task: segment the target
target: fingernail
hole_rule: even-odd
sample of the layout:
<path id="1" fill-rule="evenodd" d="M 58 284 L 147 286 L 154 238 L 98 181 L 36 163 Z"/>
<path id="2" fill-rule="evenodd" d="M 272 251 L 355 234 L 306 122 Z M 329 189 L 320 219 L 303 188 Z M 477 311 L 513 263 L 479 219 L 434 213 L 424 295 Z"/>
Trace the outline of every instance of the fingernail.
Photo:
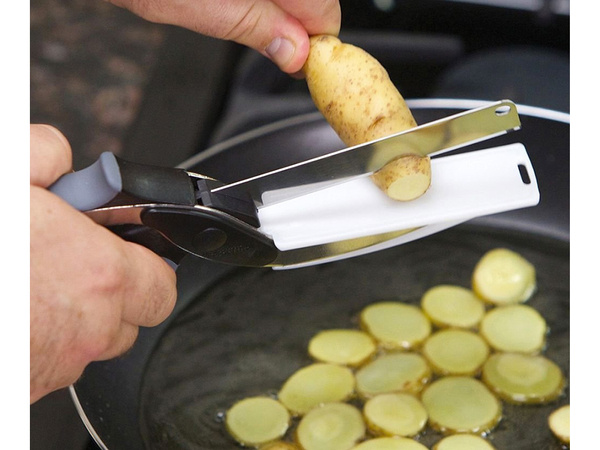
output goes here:
<path id="1" fill-rule="evenodd" d="M 271 59 L 276 64 L 281 67 L 285 66 L 291 59 L 295 51 L 295 47 L 293 43 L 289 40 L 285 38 L 277 37 L 266 47 L 265 52 Z"/>

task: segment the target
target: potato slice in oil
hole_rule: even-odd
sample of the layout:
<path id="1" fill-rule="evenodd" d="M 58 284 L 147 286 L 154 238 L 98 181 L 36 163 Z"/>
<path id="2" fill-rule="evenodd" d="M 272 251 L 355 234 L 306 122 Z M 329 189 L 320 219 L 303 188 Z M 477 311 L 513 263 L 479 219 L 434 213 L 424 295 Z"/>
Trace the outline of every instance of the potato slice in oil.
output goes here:
<path id="1" fill-rule="evenodd" d="M 245 398 L 234 404 L 227 412 L 225 418 L 225 425 L 230 435 L 239 443 L 245 446 L 257 446 L 281 438 L 286 432 L 290 424 L 290 415 L 286 408 L 279 402 L 273 398 L 261 396 Z"/>
<path id="2" fill-rule="evenodd" d="M 296 432 L 296 439 L 303 450 L 346 450 L 350 448 L 366 435 L 366 427 L 360 411 L 351 404 L 335 402 L 322 405 L 311 410 L 300 420 Z"/>
<path id="3" fill-rule="evenodd" d="M 419 307 L 399 302 L 380 302 L 368 306 L 361 311 L 360 318 L 361 327 L 379 342 L 381 346 L 387 349 L 411 349 L 421 344 L 431 334 L 431 323 Z"/>
<path id="4" fill-rule="evenodd" d="M 308 347 L 309 356 L 319 361 L 346 365 L 353 367 L 359 366 L 366 361 L 376 352 L 377 348 L 375 340 L 367 333 L 359 330 L 347 329 L 333 329 L 321 331 L 310 340 Z"/>
<path id="5" fill-rule="evenodd" d="M 259 447 L 259 450 L 300 450 L 298 446 L 293 443 L 285 441 L 276 441 Z"/>
<path id="6" fill-rule="evenodd" d="M 487 343 L 481 336 L 474 332 L 461 329 L 443 329 L 431 335 L 425 342 L 421 351 L 428 361 L 434 372 L 439 375 L 474 375 L 478 373 L 489 355 L 489 348 Z"/>
<path id="7" fill-rule="evenodd" d="M 476 296 L 472 290 L 460 286 L 452 285 L 439 285 L 431 288 L 426 291 L 421 300 L 421 308 L 434 325 L 441 327 L 475 328 L 479 324 L 485 313 L 485 304 Z"/>
<path id="8" fill-rule="evenodd" d="M 548 329 L 546 321 L 537 310 L 527 305 L 518 304 L 496 307 L 487 312 L 480 324 L 480 332 L 493 349 L 498 351 L 507 352 L 538 353 L 544 346 Z"/>
<path id="9" fill-rule="evenodd" d="M 488 387 L 504 400 L 516 404 L 540 404 L 554 400 L 562 393 L 565 383 L 565 378 L 560 368 L 554 362 L 542 355 L 527 355 L 516 353 L 497 353 L 489 357 L 482 369 L 482 379 Z"/>
<path id="10" fill-rule="evenodd" d="M 570 405 L 564 405 L 551 413 L 548 419 L 548 423 L 551 431 L 560 441 L 566 444 L 570 444 Z"/>
<path id="11" fill-rule="evenodd" d="M 424 407 L 418 398 L 410 394 L 400 393 L 392 393 L 388 394 L 380 394 L 368 400 L 364 405 L 363 412 L 368 428 L 374 435 L 395 436 L 399 436 L 408 437 L 417 435 L 425 426 L 427 422 L 427 413 Z"/>
<path id="12" fill-rule="evenodd" d="M 423 391 L 421 398 L 429 416 L 429 423 L 433 428 L 445 433 L 484 433 L 492 430 L 500 420 L 502 412 L 501 403 L 491 391 L 480 381 L 474 378 L 461 376 L 447 376 L 435 381 Z"/>
<path id="13" fill-rule="evenodd" d="M 472 283 L 473 291 L 483 300 L 496 305 L 517 303 L 527 301 L 536 289 L 536 276 L 535 267 L 521 255 L 509 249 L 503 248 L 496 248 L 485 253 L 475 266 L 472 276 Z"/>
<path id="14" fill-rule="evenodd" d="M 381 438 L 376 438 L 365 441 L 352 448 L 352 450 L 427 450 L 427 447 L 413 439 L 401 437 L 379 437 Z"/>
<path id="15" fill-rule="evenodd" d="M 367 364 L 358 370 L 355 375 L 356 379 L 356 389 L 358 394 L 363 398 L 369 398 L 378 394 L 396 392 L 404 392 L 416 394 L 420 392 L 425 384 L 431 379 L 431 370 L 424 357 L 417 353 L 405 352 L 393 352 L 381 356 Z"/>
<path id="16" fill-rule="evenodd" d="M 302 415 L 318 405 L 324 403 L 348 400 L 354 394 L 355 388 L 355 378 L 353 372 L 348 367 L 327 363 L 315 363 L 300 369 L 291 375 L 284 384 L 278 394 L 279 401 L 284 405 L 295 415 Z"/>
<path id="17" fill-rule="evenodd" d="M 468 434 L 455 434 L 457 435 L 447 436 L 433 446 L 432 450 L 495 450 L 495 447 L 482 437 L 478 435 Z"/>

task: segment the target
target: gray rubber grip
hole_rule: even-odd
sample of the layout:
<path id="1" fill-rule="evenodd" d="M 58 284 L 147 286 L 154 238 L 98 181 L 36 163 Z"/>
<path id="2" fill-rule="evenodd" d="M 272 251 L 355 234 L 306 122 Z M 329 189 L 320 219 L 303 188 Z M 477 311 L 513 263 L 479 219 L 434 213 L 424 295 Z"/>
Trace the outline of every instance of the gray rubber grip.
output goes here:
<path id="1" fill-rule="evenodd" d="M 122 190 L 122 179 L 118 163 L 114 155 L 110 152 L 106 152 L 101 154 L 99 159 L 87 168 L 71 173 L 64 175 L 55 182 L 49 189 L 49 190 L 63 199 L 75 208 L 81 211 L 86 211 L 101 207 L 114 198 Z"/>

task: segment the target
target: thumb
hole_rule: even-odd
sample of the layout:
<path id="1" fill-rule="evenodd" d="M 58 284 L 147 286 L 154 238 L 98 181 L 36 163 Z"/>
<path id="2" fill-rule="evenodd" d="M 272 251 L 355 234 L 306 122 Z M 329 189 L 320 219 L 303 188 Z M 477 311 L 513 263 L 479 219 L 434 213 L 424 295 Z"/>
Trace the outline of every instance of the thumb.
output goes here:
<path id="1" fill-rule="evenodd" d="M 65 136 L 57 129 L 49 125 L 37 124 L 30 124 L 30 184 L 42 187 L 47 187 L 62 175 L 66 173 L 72 169 L 72 159 L 71 148 Z"/>

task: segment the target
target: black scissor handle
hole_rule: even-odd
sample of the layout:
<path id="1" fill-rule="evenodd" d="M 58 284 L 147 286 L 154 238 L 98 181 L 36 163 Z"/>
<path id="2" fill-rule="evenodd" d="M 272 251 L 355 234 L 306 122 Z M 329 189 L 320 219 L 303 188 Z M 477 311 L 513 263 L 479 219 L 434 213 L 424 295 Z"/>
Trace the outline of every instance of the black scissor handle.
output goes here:
<path id="1" fill-rule="evenodd" d="M 104 152 L 96 162 L 84 169 L 63 175 L 54 184 L 49 187 L 50 191 L 56 194 L 80 211 L 88 211 L 103 207 L 139 203 L 168 203 L 193 206 L 196 202 L 196 195 L 194 186 L 186 170 L 141 164 L 126 161 L 109 152 Z"/>
<path id="2" fill-rule="evenodd" d="M 144 209 L 141 214 L 142 222 L 149 227 L 158 231 L 176 246 L 192 254 L 202 258 L 236 266 L 263 267 L 268 265 L 275 260 L 279 252 L 271 239 L 246 223 L 216 209 L 204 207 L 186 208 L 171 206 L 158 206 Z"/>
<path id="3" fill-rule="evenodd" d="M 135 224 L 119 224 L 106 227 L 110 230 L 126 241 L 135 243 L 143 246 L 160 256 L 175 270 L 184 257 L 189 253 L 175 245 L 162 234 L 158 231 L 148 226 Z"/>
<path id="4" fill-rule="evenodd" d="M 123 208 L 137 208 L 142 224 L 114 224 L 107 227 L 124 239 L 143 245 L 177 266 L 186 253 L 228 264 L 256 267 L 262 267 L 276 259 L 278 251 L 270 238 L 258 231 L 259 223 L 255 205 L 247 193 L 231 190 L 215 194 L 212 189 L 223 184 L 216 180 L 189 173 L 181 169 L 162 167 L 128 162 L 107 151 L 92 165 L 82 170 L 64 175 L 48 189 L 79 210 L 88 212 L 100 209 Z"/>

